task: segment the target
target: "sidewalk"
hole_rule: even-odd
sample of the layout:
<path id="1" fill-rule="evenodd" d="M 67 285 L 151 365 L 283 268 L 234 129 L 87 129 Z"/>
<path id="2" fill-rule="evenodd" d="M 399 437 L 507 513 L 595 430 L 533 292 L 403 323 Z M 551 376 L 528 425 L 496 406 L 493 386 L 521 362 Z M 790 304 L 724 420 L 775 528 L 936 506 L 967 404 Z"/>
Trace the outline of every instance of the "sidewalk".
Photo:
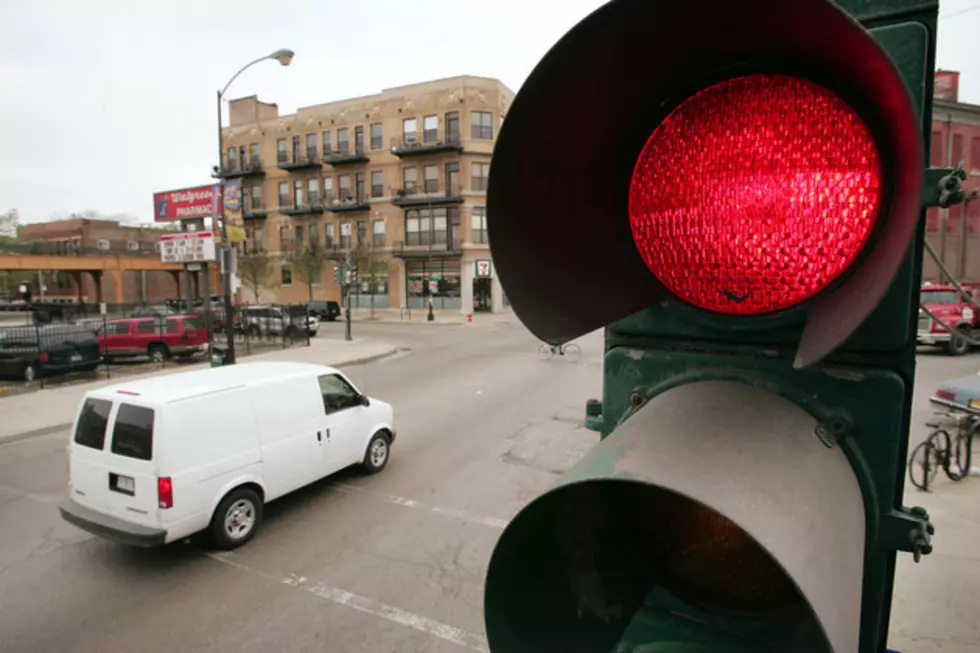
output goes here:
<path id="1" fill-rule="evenodd" d="M 121 383 L 141 377 L 177 373 L 207 367 L 208 363 L 204 361 L 196 364 L 175 366 L 163 369 L 156 368 L 144 374 L 117 377 L 112 379 L 39 390 L 0 399 L 0 443 L 17 440 L 67 429 L 73 421 L 81 399 L 88 390 Z M 240 359 L 240 364 L 258 361 L 282 361 L 315 363 L 337 367 L 367 362 L 395 354 L 396 348 L 390 344 L 360 339 L 350 342 L 334 339 L 311 339 L 310 346 L 299 346 L 253 355 Z"/>
<path id="2" fill-rule="evenodd" d="M 412 324 L 451 325 L 505 323 L 518 323 L 518 318 L 509 308 L 500 313 L 472 312 L 472 322 L 458 309 L 437 309 L 433 311 L 434 321 L 428 322 L 428 308 L 407 310 L 386 308 L 375 308 L 372 314 L 370 307 L 354 307 L 351 312 L 352 322 L 367 322 Z"/>

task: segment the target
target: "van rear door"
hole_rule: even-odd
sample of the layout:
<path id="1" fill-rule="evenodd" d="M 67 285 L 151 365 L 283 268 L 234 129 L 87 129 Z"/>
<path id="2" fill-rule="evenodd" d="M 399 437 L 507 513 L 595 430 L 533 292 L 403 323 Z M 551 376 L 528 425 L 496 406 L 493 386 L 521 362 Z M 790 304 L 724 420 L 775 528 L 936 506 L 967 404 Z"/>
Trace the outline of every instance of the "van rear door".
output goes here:
<path id="1" fill-rule="evenodd" d="M 101 512 L 108 512 L 106 472 L 106 458 L 107 432 L 113 405 L 113 401 L 103 398 L 89 397 L 84 400 L 77 419 L 70 447 L 69 472 L 69 488 L 70 498 L 80 504 Z"/>
<path id="2" fill-rule="evenodd" d="M 103 481 L 108 487 L 107 497 L 110 512 L 120 517 L 141 523 L 154 525 L 158 523 L 158 482 L 154 460 L 154 427 L 156 420 L 156 411 L 149 407 L 120 401 L 113 420 L 106 467 L 106 475 Z"/>

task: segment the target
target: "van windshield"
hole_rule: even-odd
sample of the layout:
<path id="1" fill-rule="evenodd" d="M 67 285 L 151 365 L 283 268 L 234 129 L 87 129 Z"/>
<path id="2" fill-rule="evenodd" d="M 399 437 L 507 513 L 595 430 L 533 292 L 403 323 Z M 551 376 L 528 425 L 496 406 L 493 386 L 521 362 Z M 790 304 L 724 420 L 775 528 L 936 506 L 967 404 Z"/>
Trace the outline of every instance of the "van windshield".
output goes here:
<path id="1" fill-rule="evenodd" d="M 113 431 L 113 436 L 111 448 L 112 453 L 142 460 L 152 460 L 154 410 L 149 408 L 127 404 L 121 404 L 118 412 Z"/>
<path id="2" fill-rule="evenodd" d="M 74 442 L 79 445 L 99 450 L 103 449 L 108 420 L 112 405 L 110 401 L 102 399 L 87 399 L 82 408 L 74 438 Z"/>

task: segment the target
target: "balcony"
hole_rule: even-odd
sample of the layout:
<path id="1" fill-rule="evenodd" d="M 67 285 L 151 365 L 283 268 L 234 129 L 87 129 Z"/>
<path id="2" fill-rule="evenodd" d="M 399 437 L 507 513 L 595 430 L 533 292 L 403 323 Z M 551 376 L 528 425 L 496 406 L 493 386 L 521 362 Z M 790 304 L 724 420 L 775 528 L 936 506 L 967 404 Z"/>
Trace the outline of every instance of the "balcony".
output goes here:
<path id="1" fill-rule="evenodd" d="M 423 244 L 408 244 L 405 242 L 394 242 L 392 248 L 394 255 L 404 259 L 448 258 L 455 258 L 462 256 L 462 247 L 460 242 L 429 243 Z M 429 234 L 427 235 L 433 236 L 436 234 Z"/>
<path id="2" fill-rule="evenodd" d="M 370 160 L 362 148 L 357 148 L 352 152 L 345 148 L 339 149 L 323 156 L 323 163 L 334 167 L 348 165 L 366 163 Z"/>
<path id="3" fill-rule="evenodd" d="M 260 206 L 254 206 L 254 205 L 245 209 L 243 213 L 243 219 L 247 221 L 250 220 L 257 220 L 266 218 L 268 214 L 268 210 Z"/>
<path id="4" fill-rule="evenodd" d="M 296 155 L 291 162 L 287 158 L 282 158 L 277 161 L 277 168 L 287 171 L 296 171 L 312 169 L 321 167 L 321 163 L 316 159 L 315 152 L 313 157 Z"/>
<path id="5" fill-rule="evenodd" d="M 319 201 L 315 202 L 309 203 L 304 203 L 288 207 L 280 207 L 280 213 L 291 216 L 296 216 L 310 214 L 322 214 L 324 210 L 324 206 Z"/>
<path id="6" fill-rule="evenodd" d="M 357 197 L 347 196 L 340 199 L 333 200 L 325 209 L 335 213 L 350 213 L 354 212 L 367 211 L 370 206 L 366 197 Z"/>
<path id="7" fill-rule="evenodd" d="M 412 208 L 454 205 L 463 204 L 463 199 L 459 185 L 453 185 L 452 187 L 439 191 L 428 193 L 424 192 L 420 186 L 393 189 L 393 204 L 402 208 Z"/>
<path id="8" fill-rule="evenodd" d="M 449 136 L 439 135 L 434 138 L 411 139 L 395 138 L 391 139 L 391 151 L 395 156 L 402 158 L 454 152 L 461 153 L 463 149 L 459 134 L 450 134 Z"/>
<path id="9" fill-rule="evenodd" d="M 265 172 L 262 168 L 261 160 L 256 157 L 247 162 L 239 165 L 237 161 L 224 167 L 220 171 L 215 171 L 212 175 L 213 178 L 222 179 L 244 177 L 249 177 L 264 176 Z"/>

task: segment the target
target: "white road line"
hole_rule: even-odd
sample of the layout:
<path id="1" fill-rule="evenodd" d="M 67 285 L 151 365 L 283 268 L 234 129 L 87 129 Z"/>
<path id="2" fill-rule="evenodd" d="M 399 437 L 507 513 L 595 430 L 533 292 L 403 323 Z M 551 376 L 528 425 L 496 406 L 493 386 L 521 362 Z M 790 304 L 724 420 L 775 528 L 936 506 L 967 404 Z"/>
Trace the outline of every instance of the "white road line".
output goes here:
<path id="1" fill-rule="evenodd" d="M 230 559 L 233 554 L 206 553 L 210 558 L 253 575 L 297 589 L 301 590 L 324 600 L 384 619 L 482 653 L 487 653 L 489 649 L 486 639 L 481 636 L 374 600 L 339 588 L 328 586 L 322 583 L 309 583 L 307 577 L 292 575 L 282 578 L 276 578 Z"/>
<path id="2" fill-rule="evenodd" d="M 342 492 L 353 494 L 362 494 L 369 497 L 377 498 L 387 503 L 415 509 L 420 509 L 501 530 L 507 527 L 508 521 L 498 518 L 472 514 L 465 511 L 428 505 L 416 500 L 394 495 L 376 494 L 356 486 L 339 483 L 334 483 L 330 486 Z"/>

